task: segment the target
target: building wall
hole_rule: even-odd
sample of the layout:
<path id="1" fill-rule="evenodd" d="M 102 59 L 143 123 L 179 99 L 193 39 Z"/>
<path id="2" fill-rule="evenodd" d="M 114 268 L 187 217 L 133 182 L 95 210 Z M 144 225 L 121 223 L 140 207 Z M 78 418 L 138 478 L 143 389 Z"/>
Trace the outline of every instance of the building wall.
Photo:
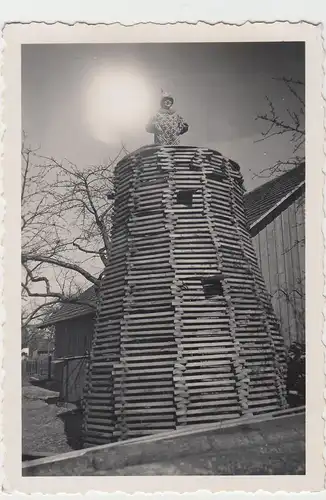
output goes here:
<path id="1" fill-rule="evenodd" d="M 295 341 L 304 342 L 305 334 L 305 251 L 304 238 L 305 234 L 304 221 L 304 198 L 302 197 L 293 204 L 256 236 L 253 240 L 262 272 L 269 292 L 271 296 L 274 309 L 279 320 L 282 333 L 287 345 Z"/>
<path id="2" fill-rule="evenodd" d="M 55 328 L 55 356 L 56 358 L 72 356 L 83 356 L 86 350 L 91 350 L 91 342 L 94 325 L 94 315 L 88 315 L 58 323 Z"/>

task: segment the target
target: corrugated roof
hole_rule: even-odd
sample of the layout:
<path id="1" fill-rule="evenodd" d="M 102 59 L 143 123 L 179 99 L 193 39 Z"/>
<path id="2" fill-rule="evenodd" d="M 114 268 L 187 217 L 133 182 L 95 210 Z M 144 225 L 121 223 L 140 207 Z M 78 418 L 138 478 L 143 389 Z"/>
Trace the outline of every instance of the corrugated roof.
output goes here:
<path id="1" fill-rule="evenodd" d="M 277 212 L 272 213 L 273 208 L 279 205 L 281 211 L 286 209 L 285 204 L 280 205 L 281 201 L 287 199 L 288 205 L 293 202 L 292 194 L 301 186 L 305 179 L 305 165 L 303 164 L 296 167 L 260 186 L 254 190 L 245 194 L 244 201 L 250 227 L 257 226 L 253 230 L 253 236 L 270 222 L 269 212 L 274 219 L 278 214 Z M 52 325 L 62 321 L 70 320 L 77 317 L 94 314 L 94 310 L 89 305 L 73 304 L 64 304 L 58 311 L 54 312 L 50 319 L 41 326 Z M 80 295 L 80 299 L 92 302 L 96 305 L 96 297 L 94 285 Z M 259 220 L 261 223 L 257 224 Z"/>

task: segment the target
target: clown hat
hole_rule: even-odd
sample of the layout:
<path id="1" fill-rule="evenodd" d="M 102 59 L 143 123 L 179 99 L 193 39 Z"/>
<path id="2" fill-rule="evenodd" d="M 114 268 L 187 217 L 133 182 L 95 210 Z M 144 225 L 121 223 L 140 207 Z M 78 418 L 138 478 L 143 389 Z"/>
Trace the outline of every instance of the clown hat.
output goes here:
<path id="1" fill-rule="evenodd" d="M 159 102 L 163 103 L 166 100 L 171 100 L 173 105 L 174 102 L 174 99 L 172 95 L 170 93 L 162 91 L 164 90 L 162 88 L 161 91 L 161 101 Z"/>

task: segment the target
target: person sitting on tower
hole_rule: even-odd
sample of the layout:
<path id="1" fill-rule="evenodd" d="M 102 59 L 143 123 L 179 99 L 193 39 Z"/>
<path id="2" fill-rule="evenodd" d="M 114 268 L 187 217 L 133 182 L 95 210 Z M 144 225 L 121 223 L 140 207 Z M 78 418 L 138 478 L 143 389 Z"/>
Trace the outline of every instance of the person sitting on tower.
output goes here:
<path id="1" fill-rule="evenodd" d="M 188 131 L 189 127 L 182 117 L 172 109 L 172 107 L 174 100 L 171 94 L 163 93 L 160 104 L 161 106 L 157 113 L 150 120 L 146 127 L 146 131 L 154 134 L 154 143 L 157 145 L 176 145 L 180 144 L 180 136 Z"/>

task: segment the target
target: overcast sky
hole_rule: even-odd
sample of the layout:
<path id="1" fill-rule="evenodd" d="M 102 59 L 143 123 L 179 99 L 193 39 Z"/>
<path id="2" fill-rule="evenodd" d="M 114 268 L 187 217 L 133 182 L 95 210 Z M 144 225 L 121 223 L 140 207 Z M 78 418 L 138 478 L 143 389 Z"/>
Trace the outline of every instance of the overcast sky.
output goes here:
<path id="1" fill-rule="evenodd" d="M 41 147 L 41 152 L 59 159 L 66 158 L 80 166 L 101 163 L 115 155 L 119 145 L 96 134 L 85 118 L 89 109 L 85 91 L 90 85 L 92 75 L 101 73 L 103 66 L 109 70 L 105 77 L 110 77 L 110 68 L 131 71 L 142 77 L 152 97 L 158 98 L 161 88 L 175 95 L 175 108 L 190 125 L 189 131 L 182 139 L 183 144 L 207 146 L 215 149 L 239 163 L 244 177 L 246 189 L 250 190 L 266 180 L 254 176 L 276 161 L 288 158 L 292 150 L 287 137 L 273 139 L 268 142 L 254 143 L 260 136 L 262 124 L 255 120 L 256 114 L 267 111 L 265 96 L 269 96 L 281 114 L 287 107 L 295 109 L 296 103 L 281 83 L 272 79 L 284 76 L 290 78 L 304 80 L 304 45 L 296 43 L 252 43 L 212 44 L 203 43 L 199 44 L 175 44 L 37 45 L 24 46 L 22 50 L 22 123 L 30 145 Z M 124 138 L 127 148 L 131 150 L 152 142 L 152 136 L 143 131 L 146 121 L 144 113 L 140 115 L 132 132 L 128 131 Z M 111 111 L 102 105 L 102 112 L 107 115 Z M 137 98 L 142 103 L 141 92 Z"/>

